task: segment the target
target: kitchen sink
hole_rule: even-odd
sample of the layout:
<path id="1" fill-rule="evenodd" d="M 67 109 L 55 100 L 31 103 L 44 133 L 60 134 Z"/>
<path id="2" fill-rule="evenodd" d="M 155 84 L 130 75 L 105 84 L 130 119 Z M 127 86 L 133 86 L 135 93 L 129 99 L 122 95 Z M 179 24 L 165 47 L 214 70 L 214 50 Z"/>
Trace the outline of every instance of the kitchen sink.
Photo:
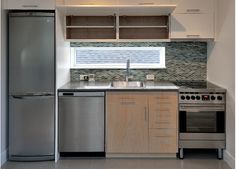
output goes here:
<path id="1" fill-rule="evenodd" d="M 126 88 L 131 87 L 134 88 L 132 87 L 136 88 L 140 87 L 144 87 L 144 83 L 139 81 L 115 81 L 111 83 L 111 87 L 120 88 Z"/>

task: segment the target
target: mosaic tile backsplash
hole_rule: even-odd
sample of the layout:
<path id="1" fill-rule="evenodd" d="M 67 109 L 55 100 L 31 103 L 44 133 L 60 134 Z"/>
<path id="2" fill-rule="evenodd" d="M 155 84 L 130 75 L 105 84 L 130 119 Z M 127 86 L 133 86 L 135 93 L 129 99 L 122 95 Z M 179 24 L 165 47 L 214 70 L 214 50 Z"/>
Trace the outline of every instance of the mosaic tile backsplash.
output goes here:
<path id="1" fill-rule="evenodd" d="M 96 43 L 98 42 L 90 43 L 81 43 L 73 42 L 70 47 L 165 47 L 166 57 L 166 69 L 131 69 L 131 75 L 133 76 L 133 80 L 139 80 L 144 81 L 147 74 L 154 74 L 157 80 L 173 81 L 180 80 L 206 80 L 207 68 L 207 42 L 137 42 L 133 42 L 127 43 L 129 42 L 117 43 Z M 100 81 L 104 81 L 123 80 L 125 79 L 126 69 L 71 69 L 71 81 L 79 81 L 79 74 L 95 74 L 95 80 Z"/>

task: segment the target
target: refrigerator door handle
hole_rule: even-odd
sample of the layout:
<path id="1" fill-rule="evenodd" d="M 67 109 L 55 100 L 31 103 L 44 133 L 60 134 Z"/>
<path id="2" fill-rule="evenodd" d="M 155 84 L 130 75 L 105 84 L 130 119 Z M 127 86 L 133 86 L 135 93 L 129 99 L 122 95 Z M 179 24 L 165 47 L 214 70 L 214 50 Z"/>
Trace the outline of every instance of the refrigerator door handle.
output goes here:
<path id="1" fill-rule="evenodd" d="M 23 99 L 23 97 L 21 96 L 11 96 L 15 99 Z"/>
<path id="2" fill-rule="evenodd" d="M 46 98 L 52 98 L 55 96 L 51 95 L 26 95 L 22 96 L 11 96 L 15 99 L 33 99 Z"/>

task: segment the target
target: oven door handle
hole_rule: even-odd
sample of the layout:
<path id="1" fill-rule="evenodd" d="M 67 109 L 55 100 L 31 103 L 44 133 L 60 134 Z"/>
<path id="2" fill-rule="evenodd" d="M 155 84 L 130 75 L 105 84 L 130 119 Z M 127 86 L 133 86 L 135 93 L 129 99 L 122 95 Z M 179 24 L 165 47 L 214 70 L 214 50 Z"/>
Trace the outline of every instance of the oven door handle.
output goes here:
<path id="1" fill-rule="evenodd" d="M 190 106 L 186 105 L 180 105 L 180 111 L 193 112 L 198 112 L 205 111 L 209 112 L 212 111 L 224 111 L 225 109 L 224 105 L 220 105 L 208 106 L 210 105 L 202 106 L 198 106 L 190 105 L 192 106 L 188 105 Z"/>

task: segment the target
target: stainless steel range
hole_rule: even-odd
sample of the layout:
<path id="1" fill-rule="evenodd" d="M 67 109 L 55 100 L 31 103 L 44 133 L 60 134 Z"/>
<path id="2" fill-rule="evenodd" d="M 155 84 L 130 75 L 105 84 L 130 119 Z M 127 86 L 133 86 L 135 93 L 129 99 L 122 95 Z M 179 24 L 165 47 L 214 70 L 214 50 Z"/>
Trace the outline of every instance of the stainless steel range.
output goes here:
<path id="1" fill-rule="evenodd" d="M 218 149 L 218 158 L 221 159 L 223 158 L 223 150 L 225 147 L 225 96 L 226 90 L 209 82 L 205 81 L 179 81 L 174 84 L 180 87 L 179 94 L 179 131 L 180 133 L 179 138 L 180 158 L 184 158 L 184 149 L 190 148 L 209 149 Z"/>

